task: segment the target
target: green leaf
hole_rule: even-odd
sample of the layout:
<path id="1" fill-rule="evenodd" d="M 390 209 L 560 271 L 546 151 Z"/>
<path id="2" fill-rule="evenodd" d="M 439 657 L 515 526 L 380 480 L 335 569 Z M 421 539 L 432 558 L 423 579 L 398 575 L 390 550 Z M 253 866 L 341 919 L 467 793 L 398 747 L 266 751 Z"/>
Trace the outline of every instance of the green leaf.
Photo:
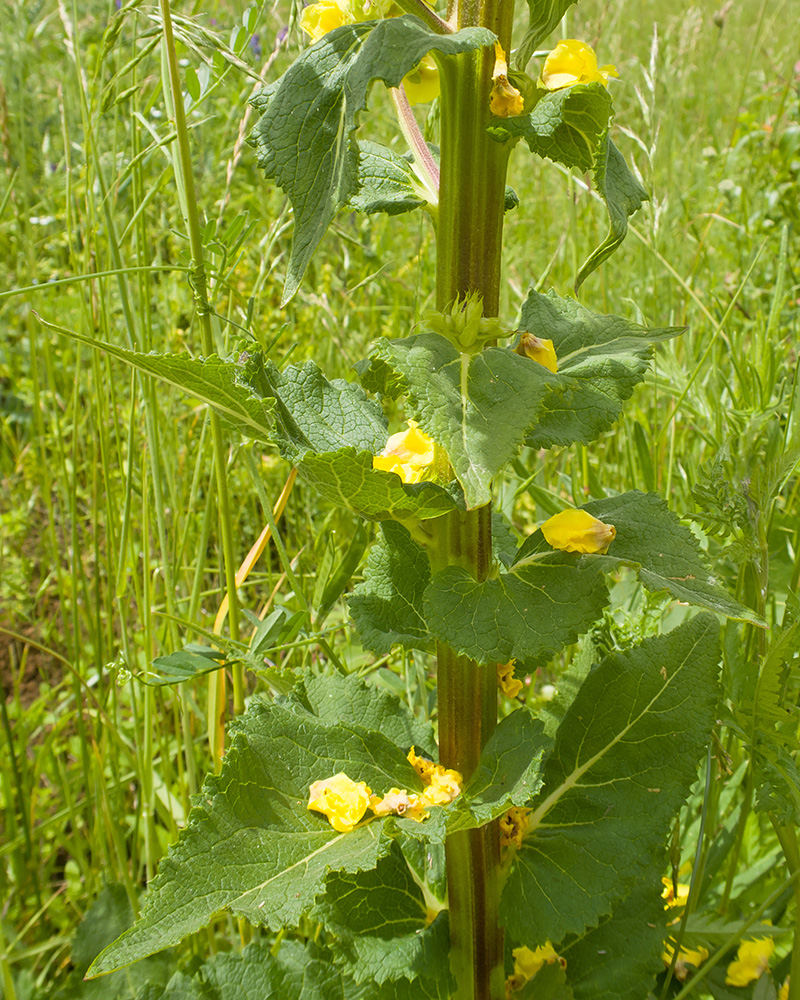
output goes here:
<path id="1" fill-rule="evenodd" d="M 383 449 L 388 437 L 387 422 L 379 405 L 369 399 L 357 384 L 338 379 L 330 382 L 313 361 L 279 370 L 272 362 L 267 361 L 256 369 L 248 368 L 248 376 L 254 390 L 275 400 L 276 433 L 283 455 L 295 465 L 308 453 L 334 452 L 347 446 L 377 454 Z"/>
<path id="2" fill-rule="evenodd" d="M 199 651 L 195 648 L 187 647 L 166 656 L 158 657 L 152 661 L 152 669 L 136 676 L 144 683 L 151 686 L 160 686 L 180 683 L 222 668 L 223 664 L 224 654 L 218 650 Z"/>
<path id="3" fill-rule="evenodd" d="M 697 541 L 690 529 L 682 525 L 663 499 L 656 494 L 631 491 L 618 496 L 589 502 L 581 507 L 603 522 L 615 525 L 616 535 L 606 555 L 590 555 L 582 557 L 593 565 L 601 566 L 610 571 L 623 564 L 635 569 L 642 584 L 651 592 L 666 591 L 677 600 L 693 604 L 735 619 L 761 624 L 759 616 L 731 598 L 707 568 Z M 519 550 L 515 567 L 551 559 L 559 561 L 563 555 L 550 548 L 538 530 L 530 536 Z"/>
<path id="4" fill-rule="evenodd" d="M 358 191 L 349 199 L 349 207 L 368 214 L 379 212 L 395 215 L 411 211 L 429 204 L 435 207 L 438 203 L 438 191 L 431 191 L 417 174 L 413 165 L 413 155 L 409 153 L 399 155 L 389 148 L 367 140 L 358 140 Z M 513 189 L 506 186 L 504 208 L 506 212 L 518 207 L 519 199 Z M 439 166 L 439 147 L 427 142 L 428 149 L 435 164 Z"/>
<path id="5" fill-rule="evenodd" d="M 607 657 L 590 673 L 557 732 L 553 750 L 544 767 L 544 786 L 529 818 L 529 832 L 516 858 L 501 898 L 501 918 L 512 937 L 533 948 L 548 937 L 555 942 L 591 927 L 650 872 L 654 855 L 662 850 L 670 824 L 696 777 L 698 761 L 709 738 L 717 703 L 718 625 L 713 616 L 702 614 L 666 635 L 646 640 L 625 652 Z"/>
<path id="6" fill-rule="evenodd" d="M 292 692 L 289 701 L 297 703 L 317 717 L 321 722 L 336 726 L 340 723 L 356 723 L 366 729 L 381 733 L 405 752 L 413 745 L 432 755 L 436 756 L 436 746 L 432 725 L 417 718 L 405 703 L 387 692 L 353 675 L 345 677 L 340 674 L 318 675 L 308 673 Z"/>
<path id="7" fill-rule="evenodd" d="M 231 952 L 218 954 L 201 966 L 193 979 L 183 974 L 176 974 L 164 990 L 153 994 L 144 993 L 138 1000 L 273 1000 L 368 1000 L 360 988 L 332 963 L 327 952 L 313 946 L 304 947 L 299 941 L 286 940 L 281 943 L 277 955 L 273 955 L 269 943 L 259 941 L 249 944 L 241 954 Z"/>
<path id="8" fill-rule="evenodd" d="M 431 49 L 448 56 L 493 44 L 496 36 L 484 28 L 468 28 L 447 36 L 434 33 L 415 17 L 406 15 L 386 20 L 348 24 L 331 31 L 303 53 L 277 82 L 264 89 L 252 102 L 264 113 L 252 133 L 259 164 L 288 196 L 294 209 L 295 231 L 283 298 L 283 305 L 295 294 L 306 268 L 334 216 L 358 190 L 358 150 L 352 138 L 372 82 L 380 79 L 389 87 L 398 87 L 404 77 Z"/>
<path id="9" fill-rule="evenodd" d="M 270 414 L 272 402 L 263 398 L 251 388 L 244 376 L 243 365 L 220 359 L 216 354 L 205 359 L 192 357 L 186 353 L 177 355 L 134 352 L 47 322 L 39 318 L 43 325 L 72 339 L 107 353 L 141 372 L 184 390 L 190 395 L 211 406 L 245 435 L 255 440 L 269 443 L 272 439 Z"/>
<path id="10" fill-rule="evenodd" d="M 429 518 L 454 510 L 458 505 L 447 490 L 433 483 L 404 484 L 397 474 L 371 468 L 373 456 L 383 450 L 389 437 L 386 420 L 379 405 L 368 398 L 359 385 L 342 380 L 329 381 L 315 364 L 311 361 L 280 371 L 269 361 L 247 372 L 253 390 L 275 400 L 276 433 L 283 455 L 297 467 L 299 475 L 327 499 L 369 519 L 406 518 Z"/>
<path id="11" fill-rule="evenodd" d="M 578 0 L 528 0 L 529 16 L 529 25 L 517 49 L 515 64 L 519 70 L 524 70 L 533 54 L 539 46 L 558 26 L 567 11 Z"/>
<path id="12" fill-rule="evenodd" d="M 405 527 L 393 521 L 383 521 L 382 526 L 383 538 L 374 543 L 369 553 L 362 583 L 356 586 L 349 600 L 349 609 L 363 645 L 379 655 L 387 654 L 396 643 L 409 648 L 428 650 L 433 645 L 421 612 L 424 592 L 430 580 L 431 572 L 428 558 L 423 547 L 413 540 Z"/>
<path id="13" fill-rule="evenodd" d="M 293 926 L 323 890 L 328 872 L 371 869 L 388 849 L 382 821 L 370 821 L 347 834 L 337 833 L 324 816 L 307 810 L 309 784 L 343 771 L 356 781 L 365 781 L 375 794 L 384 795 L 392 786 L 422 791 L 422 783 L 402 750 L 382 734 L 350 722 L 333 726 L 295 705 L 267 703 L 252 699 L 247 712 L 231 726 L 232 737 L 220 774 L 207 777 L 185 828 L 161 864 L 137 923 L 99 956 L 90 970 L 93 976 L 113 970 L 177 942 L 206 925 L 212 915 L 224 907 L 252 922 L 272 927 Z"/>
<path id="14" fill-rule="evenodd" d="M 104 887 L 87 911 L 76 931 L 71 950 L 71 958 L 74 966 L 65 988 L 52 994 L 55 1000 L 128 1000 L 135 997 L 142 982 L 149 980 L 158 986 L 166 983 L 174 967 L 175 958 L 171 952 L 160 953 L 136 963 L 127 969 L 118 971 L 99 982 L 85 982 L 83 978 L 91 963 L 100 952 L 133 923 L 134 917 L 133 910 L 125 888 L 121 883 L 110 883 Z"/>
<path id="15" fill-rule="evenodd" d="M 602 140 L 607 131 L 612 113 L 612 101 L 607 89 L 601 83 L 590 83 L 542 93 L 531 112 L 507 118 L 492 118 L 488 131 L 499 141 L 523 139 L 533 153 L 569 167 L 576 167 L 585 173 L 592 169 L 602 148 Z"/>
<path id="16" fill-rule="evenodd" d="M 353 448 L 344 448 L 335 452 L 317 455 L 307 453 L 297 466 L 301 477 L 321 495 L 333 503 L 343 506 L 370 520 L 405 519 L 426 519 L 439 516 L 462 507 L 447 489 L 430 482 L 404 484 L 396 473 L 372 469 L 373 452 L 358 452 Z"/>
<path id="17" fill-rule="evenodd" d="M 631 396 L 636 385 L 643 380 L 653 354 L 653 344 L 677 336 L 683 331 L 679 328 L 646 329 L 617 316 L 595 314 L 573 299 L 561 298 L 551 291 L 545 296 L 532 289 L 522 307 L 520 328 L 538 337 L 552 340 L 558 362 L 557 378 L 563 385 L 562 394 L 553 393 L 546 400 L 539 422 L 528 437 L 528 444 L 535 449 L 569 445 L 575 442 L 588 443 L 610 428 L 620 415 L 623 403 Z"/>
<path id="18" fill-rule="evenodd" d="M 541 722 L 533 718 L 528 709 L 521 707 L 502 720 L 484 748 L 476 768 L 448 816 L 447 826 L 448 832 L 483 825 L 502 815 L 511 806 L 523 806 L 529 803 L 542 786 L 542 762 L 552 743 L 545 735 Z"/>
<path id="19" fill-rule="evenodd" d="M 576 292 L 588 276 L 603 262 L 618 249 L 627 234 L 628 218 L 637 211 L 650 197 L 628 167 L 624 158 L 611 139 L 607 135 L 597 156 L 594 167 L 594 179 L 596 188 L 605 201 L 609 219 L 609 233 L 601 245 L 594 250 L 581 267 L 575 281 Z"/>
<path id="20" fill-rule="evenodd" d="M 335 873 L 328 879 L 326 895 L 312 914 L 337 935 L 341 949 L 336 960 L 346 963 L 349 973 L 359 982 L 371 981 L 380 984 L 401 979 L 413 980 L 424 974 L 438 973 L 452 990 L 454 986 L 449 967 L 449 927 L 446 913 L 440 913 L 434 922 L 428 925 L 428 910 L 425 898 L 396 842 L 388 855 L 381 859 L 373 871 L 358 873 Z"/>
<path id="21" fill-rule="evenodd" d="M 369 390 L 396 395 L 400 391 L 407 392 L 410 412 L 422 429 L 444 448 L 463 490 L 468 509 L 488 503 L 491 498 L 490 481 L 519 451 L 527 434 L 534 426 L 545 399 L 557 383 L 557 378 L 542 366 L 503 348 L 489 348 L 475 355 L 462 354 L 444 337 L 431 333 L 400 340 L 382 340 L 375 347 L 371 364 L 362 374 L 362 382 Z"/>
<path id="22" fill-rule="evenodd" d="M 600 997 L 622 1000 L 642 1000 L 654 986 L 655 976 L 664 969 L 662 958 L 666 933 L 666 918 L 661 891 L 660 875 L 663 867 L 660 851 L 658 865 L 651 865 L 650 876 L 635 887 L 628 896 L 615 906 L 613 914 L 602 918 L 598 925 L 558 948 L 559 952 L 567 961 L 567 977 L 576 1000 L 595 1000 Z"/>
<path id="23" fill-rule="evenodd" d="M 389 215 L 396 215 L 414 210 L 427 204 L 430 198 L 414 171 L 411 154 L 399 155 L 381 144 L 361 139 L 358 144 L 358 190 L 349 199 L 349 207 L 368 214 L 383 212 Z"/>
<path id="24" fill-rule="evenodd" d="M 608 594 L 601 567 L 567 553 L 561 553 L 559 559 L 517 567 L 479 584 L 466 570 L 452 566 L 435 575 L 425 593 L 424 615 L 432 634 L 455 651 L 483 663 L 504 663 L 514 658 L 522 668 L 530 668 L 549 659 L 566 644 L 573 642 L 595 622 L 608 602 Z"/>

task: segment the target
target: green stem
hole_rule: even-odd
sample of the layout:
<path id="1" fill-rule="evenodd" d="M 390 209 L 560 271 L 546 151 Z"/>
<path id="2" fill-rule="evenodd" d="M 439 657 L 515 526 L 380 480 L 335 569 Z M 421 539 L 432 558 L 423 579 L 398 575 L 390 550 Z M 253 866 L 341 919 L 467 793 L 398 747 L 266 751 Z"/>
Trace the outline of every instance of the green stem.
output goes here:
<path id="1" fill-rule="evenodd" d="M 188 134 L 170 10 L 169 0 L 160 0 L 167 63 L 175 124 L 182 189 L 185 195 L 185 209 L 189 235 L 194 293 L 201 327 L 203 352 L 207 358 L 214 353 L 210 306 L 208 300 L 203 247 L 197 204 Z M 226 588 L 229 602 L 229 626 L 231 638 L 237 642 L 239 638 L 239 613 L 235 577 L 236 573 L 227 486 L 226 453 L 219 416 L 213 410 L 210 415 L 215 467 L 218 503 L 225 569 Z M 243 670 L 241 664 L 233 664 L 234 712 L 244 712 Z"/>
<path id="2" fill-rule="evenodd" d="M 794 913 L 793 944 L 790 968 L 790 982 L 788 1000 L 800 1000 L 800 876 L 800 848 L 796 829 L 789 825 L 781 825 L 774 816 L 770 813 L 771 820 L 784 854 L 790 874 L 794 877 L 793 892 L 795 902 Z"/>
<path id="3" fill-rule="evenodd" d="M 441 81 L 440 192 L 437 231 L 437 308 L 444 311 L 457 297 L 476 292 L 483 300 L 484 316 L 498 316 L 505 181 L 509 147 L 495 142 L 486 131 L 495 54 L 492 47 L 438 61 Z M 496 823 L 478 829 L 449 835 L 446 845 L 452 967 L 458 986 L 453 1000 L 502 1000 L 504 994 L 503 935 L 498 923 L 499 877 L 499 839 Z M 441 764 L 459 771 L 466 782 L 474 771 L 483 748 L 496 727 L 497 689 L 495 665 L 481 665 L 441 645 L 437 646 L 438 674 L 439 752 Z M 491 505 L 447 516 L 425 526 L 432 534 L 430 550 L 433 573 L 449 565 L 460 565 L 482 582 L 491 570 Z M 492 29 L 508 52 L 514 0 L 455 0 L 447 14 L 454 29 L 478 24 Z"/>

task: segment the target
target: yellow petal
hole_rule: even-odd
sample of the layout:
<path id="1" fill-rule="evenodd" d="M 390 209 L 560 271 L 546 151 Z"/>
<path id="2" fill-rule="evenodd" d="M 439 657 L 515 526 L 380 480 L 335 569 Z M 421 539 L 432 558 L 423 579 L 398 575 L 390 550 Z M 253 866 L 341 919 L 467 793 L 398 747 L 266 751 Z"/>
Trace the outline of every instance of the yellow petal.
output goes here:
<path id="1" fill-rule="evenodd" d="M 343 771 L 330 778 L 316 781 L 309 787 L 309 796 L 308 809 L 320 812 L 326 815 L 334 829 L 341 833 L 351 832 L 364 815 L 370 803 L 371 791 L 364 782 L 355 783 Z"/>
<path id="2" fill-rule="evenodd" d="M 665 889 L 662 892 L 662 896 L 665 900 L 665 909 L 684 906 L 687 901 L 690 889 L 689 885 L 681 883 L 677 883 L 677 896 L 675 890 L 672 879 L 665 877 L 661 879 Z"/>
<path id="3" fill-rule="evenodd" d="M 490 109 L 493 115 L 504 118 L 522 114 L 525 106 L 521 92 L 507 81 L 508 67 L 505 53 L 500 43 L 495 42 L 495 65 L 492 78 L 493 84 L 490 94 Z"/>
<path id="4" fill-rule="evenodd" d="M 557 954 L 549 940 L 543 945 L 533 950 L 523 946 L 512 951 L 515 965 L 515 976 L 523 981 L 518 983 L 517 988 L 525 982 L 533 978 L 544 965 L 558 962 L 562 968 L 566 968 L 566 961 Z"/>
<path id="5" fill-rule="evenodd" d="M 373 795 L 370 800 L 370 807 L 377 817 L 392 814 L 409 817 L 419 822 L 430 816 L 425 810 L 419 795 L 403 790 L 392 788 L 385 796 L 381 797 Z"/>
<path id="6" fill-rule="evenodd" d="M 769 961 L 775 949 L 774 941 L 770 938 L 760 938 L 742 942 L 739 946 L 736 960 L 729 964 L 725 981 L 727 985 L 740 986 L 745 986 L 757 979 L 769 968 Z"/>
<path id="7" fill-rule="evenodd" d="M 528 828 L 527 820 L 531 810 L 523 807 L 513 807 L 499 820 L 500 838 L 500 847 L 509 847 L 513 845 L 518 849 L 522 846 L 522 842 Z"/>
<path id="8" fill-rule="evenodd" d="M 557 373 L 558 367 L 557 359 L 552 340 L 539 338 L 529 333 L 523 333 L 515 349 L 517 354 L 531 359 L 542 365 L 553 373 Z"/>
<path id="9" fill-rule="evenodd" d="M 598 82 L 607 87 L 608 76 L 618 76 L 616 69 L 611 64 L 598 68 L 595 51 L 584 42 L 574 39 L 567 39 L 559 42 L 546 59 L 542 69 L 541 82 L 545 88 L 552 91 L 579 84 Z"/>
<path id="10" fill-rule="evenodd" d="M 512 698 L 516 698 L 522 690 L 523 685 L 522 681 L 514 678 L 514 667 L 515 661 L 511 660 L 507 664 L 497 664 L 497 671 L 498 685 L 506 696 Z"/>
<path id="11" fill-rule="evenodd" d="M 408 759 L 422 780 L 426 787 L 420 798 L 422 806 L 445 805 L 454 800 L 460 793 L 463 782 L 463 776 L 458 772 L 451 769 L 446 769 L 440 765 L 416 755 L 414 746 L 408 753 Z"/>
<path id="12" fill-rule="evenodd" d="M 695 949 L 681 947 L 674 965 L 674 976 L 680 981 L 685 981 L 690 971 L 688 966 L 693 966 L 696 970 L 705 962 L 709 954 L 708 950 L 702 946 Z M 665 949 L 662 955 L 662 959 L 667 967 L 671 965 L 674 952 L 674 942 L 670 939 L 664 943 Z"/>
<path id="13" fill-rule="evenodd" d="M 570 552 L 591 553 L 604 554 L 617 534 L 614 525 L 607 524 L 594 517 L 586 511 L 578 509 L 570 509 L 555 515 L 540 526 L 546 541 L 554 548 Z"/>
<path id="14" fill-rule="evenodd" d="M 778 1000 L 788 1000 L 789 995 L 790 981 L 790 977 L 787 976 L 779 992 L 778 996 Z"/>
<path id="15" fill-rule="evenodd" d="M 399 457 L 392 455 L 379 455 L 373 457 L 373 468 L 394 473 L 398 475 L 404 483 L 411 484 L 419 482 L 423 474 L 423 469 L 404 462 Z"/>
<path id="16" fill-rule="evenodd" d="M 432 101 L 439 96 L 440 90 L 439 73 L 433 57 L 425 56 L 416 67 L 403 78 L 403 85 L 410 104 L 414 105 L 428 103 Z"/>
<path id="17" fill-rule="evenodd" d="M 300 18 L 300 26 L 310 37 L 312 42 L 316 42 L 329 32 L 346 23 L 351 23 L 354 19 L 349 13 L 344 4 L 340 4 L 333 0 L 319 0 L 321 1 L 304 8 Z"/>

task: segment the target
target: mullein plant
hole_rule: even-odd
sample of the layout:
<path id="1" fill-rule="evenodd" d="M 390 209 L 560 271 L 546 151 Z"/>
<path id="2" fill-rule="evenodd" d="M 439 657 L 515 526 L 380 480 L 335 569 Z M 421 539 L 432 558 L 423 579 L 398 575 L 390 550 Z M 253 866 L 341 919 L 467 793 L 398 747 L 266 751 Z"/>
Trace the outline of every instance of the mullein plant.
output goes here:
<path id="1" fill-rule="evenodd" d="M 519 454 L 592 441 L 611 427 L 646 372 L 654 343 L 679 334 L 592 312 L 573 298 L 530 290 L 518 319 L 499 315 L 503 219 L 517 199 L 505 184 L 509 156 L 516 148 L 592 175 L 609 215 L 609 235 L 579 269 L 575 289 L 623 242 L 628 217 L 647 198 L 611 139 L 613 65 L 599 66 L 593 49 L 574 38 L 559 42 L 534 76 L 525 72 L 532 55 L 557 26 L 573 0 L 529 0 L 530 26 L 513 46 L 514 0 L 452 0 L 445 14 L 418 0 L 321 0 L 301 13 L 309 45 L 287 71 L 252 100 L 261 116 L 251 139 L 260 167 L 291 199 L 295 226 L 283 300 L 292 298 L 330 223 L 340 211 L 427 212 L 436 231 L 436 306 L 409 335 L 379 341 L 357 366 L 358 382 L 330 381 L 313 361 L 281 368 L 261 356 L 131 361 L 203 397 L 255 440 L 274 442 L 307 485 L 380 528 L 349 609 L 363 646 L 382 656 L 399 647 L 436 656 L 437 726 L 415 716 L 403 702 L 335 666 L 305 671 L 283 698 L 255 697 L 232 724 L 220 773 L 208 777 L 179 839 L 163 861 L 136 923 L 95 960 L 89 976 L 105 974 L 183 940 L 224 909 L 264 931 L 240 953 L 218 955 L 197 978 L 180 972 L 163 996 L 229 995 L 364 1000 L 645 997 L 666 964 L 678 981 L 709 956 L 699 941 L 671 939 L 673 911 L 662 895 L 668 836 L 709 745 L 718 705 L 719 616 L 760 624 L 758 616 L 729 597 L 706 569 L 694 536 L 654 493 L 612 494 L 556 514 L 525 538 L 516 540 L 493 503 L 493 483 Z M 601 658 L 573 656 L 570 680 L 539 715 L 518 699 L 498 722 L 498 696 L 516 700 L 525 678 L 591 631 L 609 604 L 611 579 L 623 567 L 645 587 L 694 608 L 677 628 Z M 400 152 L 361 136 L 369 91 L 388 87 L 407 150 Z M 412 105 L 439 98 L 439 146 L 425 142 Z M 391 434 L 384 406 L 405 416 Z"/>

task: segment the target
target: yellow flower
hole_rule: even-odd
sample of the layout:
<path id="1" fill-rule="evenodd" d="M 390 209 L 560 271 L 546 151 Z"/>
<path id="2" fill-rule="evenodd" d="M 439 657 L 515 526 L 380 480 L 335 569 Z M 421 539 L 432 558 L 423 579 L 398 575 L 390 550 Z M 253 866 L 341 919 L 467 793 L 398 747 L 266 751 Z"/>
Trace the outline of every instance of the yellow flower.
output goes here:
<path id="1" fill-rule="evenodd" d="M 687 901 L 690 889 L 689 885 L 681 883 L 677 883 L 677 896 L 675 893 L 675 888 L 672 879 L 663 876 L 662 881 L 664 888 L 662 892 L 662 897 L 666 901 L 664 905 L 665 909 L 684 906 Z"/>
<path id="2" fill-rule="evenodd" d="M 500 43 L 496 41 L 495 46 L 496 60 L 492 78 L 493 84 L 490 94 L 490 109 L 493 115 L 504 118 L 522 114 L 524 109 L 524 101 L 521 92 L 509 82 L 506 55 Z"/>
<path id="3" fill-rule="evenodd" d="M 381 797 L 373 795 L 370 800 L 370 807 L 377 817 L 393 814 L 410 818 L 420 822 L 428 817 L 429 813 L 425 810 L 419 795 L 395 788 L 392 788 L 385 796 Z"/>
<path id="4" fill-rule="evenodd" d="M 727 985 L 740 986 L 745 986 L 757 979 L 769 968 L 769 961 L 775 949 L 774 941 L 770 937 L 765 937 L 742 942 L 739 946 L 736 960 L 729 964 L 725 981 Z"/>
<path id="5" fill-rule="evenodd" d="M 787 976 L 779 992 L 778 996 L 778 1000 L 788 1000 L 789 994 L 790 981 L 790 977 Z"/>
<path id="6" fill-rule="evenodd" d="M 570 509 L 555 515 L 540 526 L 545 539 L 553 548 L 571 552 L 604 554 L 617 534 L 614 526 L 601 521 L 584 510 Z"/>
<path id="7" fill-rule="evenodd" d="M 566 968 L 567 961 L 556 953 L 551 943 L 547 941 L 544 945 L 532 950 L 524 946 L 513 950 L 514 965 L 514 974 L 506 980 L 506 996 L 510 997 L 538 973 L 545 964 L 552 964 L 557 961 L 562 969 Z"/>
<path id="8" fill-rule="evenodd" d="M 527 357 L 539 363 L 553 373 L 557 373 L 558 368 L 557 359 L 552 340 L 539 338 L 529 333 L 523 333 L 515 349 L 516 353 L 523 357 Z"/>
<path id="9" fill-rule="evenodd" d="M 312 42 L 316 42 L 330 31 L 347 23 L 352 23 L 355 19 L 350 12 L 348 3 L 337 0 L 319 0 L 321 1 L 304 8 L 300 18 L 300 27 L 309 35 Z"/>
<path id="10" fill-rule="evenodd" d="M 515 661 L 511 660 L 507 664 L 497 664 L 497 673 L 498 685 L 506 696 L 516 699 L 523 687 L 522 681 L 514 678 L 514 667 Z"/>
<path id="11" fill-rule="evenodd" d="M 432 56 L 424 56 L 418 65 L 403 78 L 403 85 L 411 105 L 427 103 L 439 96 L 440 88 L 438 68 Z"/>
<path id="12" fill-rule="evenodd" d="M 708 950 L 702 946 L 696 949 L 691 949 L 683 947 L 679 950 L 674 969 L 674 975 L 680 981 L 684 981 L 689 974 L 689 965 L 697 969 L 705 962 L 709 954 Z M 671 939 L 663 943 L 665 947 L 662 958 L 667 968 L 671 965 L 674 952 L 674 941 Z"/>
<path id="13" fill-rule="evenodd" d="M 499 821 L 500 837 L 500 847 L 509 847 L 513 845 L 518 849 L 521 847 L 524 836 L 527 831 L 527 818 L 531 811 L 529 808 L 519 807 L 511 807 Z"/>
<path id="14" fill-rule="evenodd" d="M 414 746 L 408 753 L 408 759 L 422 780 L 426 787 L 420 798 L 420 803 L 425 806 L 447 805 L 460 794 L 463 778 L 459 772 L 451 769 L 446 769 L 440 765 L 416 755 Z"/>
<path id="15" fill-rule="evenodd" d="M 373 457 L 373 468 L 396 473 L 406 483 L 419 483 L 435 459 L 435 445 L 432 439 L 419 429 L 415 421 L 409 420 L 407 430 L 391 436 L 381 454 Z"/>
<path id="16" fill-rule="evenodd" d="M 579 83 L 583 84 L 598 82 L 607 87 L 609 76 L 618 77 L 616 68 L 609 64 L 598 68 L 596 54 L 590 46 L 580 40 L 568 39 L 560 41 L 548 56 L 542 69 L 541 82 L 546 89 L 553 91 L 565 88 Z"/>
<path id="17" fill-rule="evenodd" d="M 351 832 L 364 815 L 370 803 L 371 791 L 364 782 L 356 783 L 342 772 L 332 777 L 312 783 L 309 789 L 309 800 L 307 808 L 325 814 L 336 831 L 344 833 Z"/>

